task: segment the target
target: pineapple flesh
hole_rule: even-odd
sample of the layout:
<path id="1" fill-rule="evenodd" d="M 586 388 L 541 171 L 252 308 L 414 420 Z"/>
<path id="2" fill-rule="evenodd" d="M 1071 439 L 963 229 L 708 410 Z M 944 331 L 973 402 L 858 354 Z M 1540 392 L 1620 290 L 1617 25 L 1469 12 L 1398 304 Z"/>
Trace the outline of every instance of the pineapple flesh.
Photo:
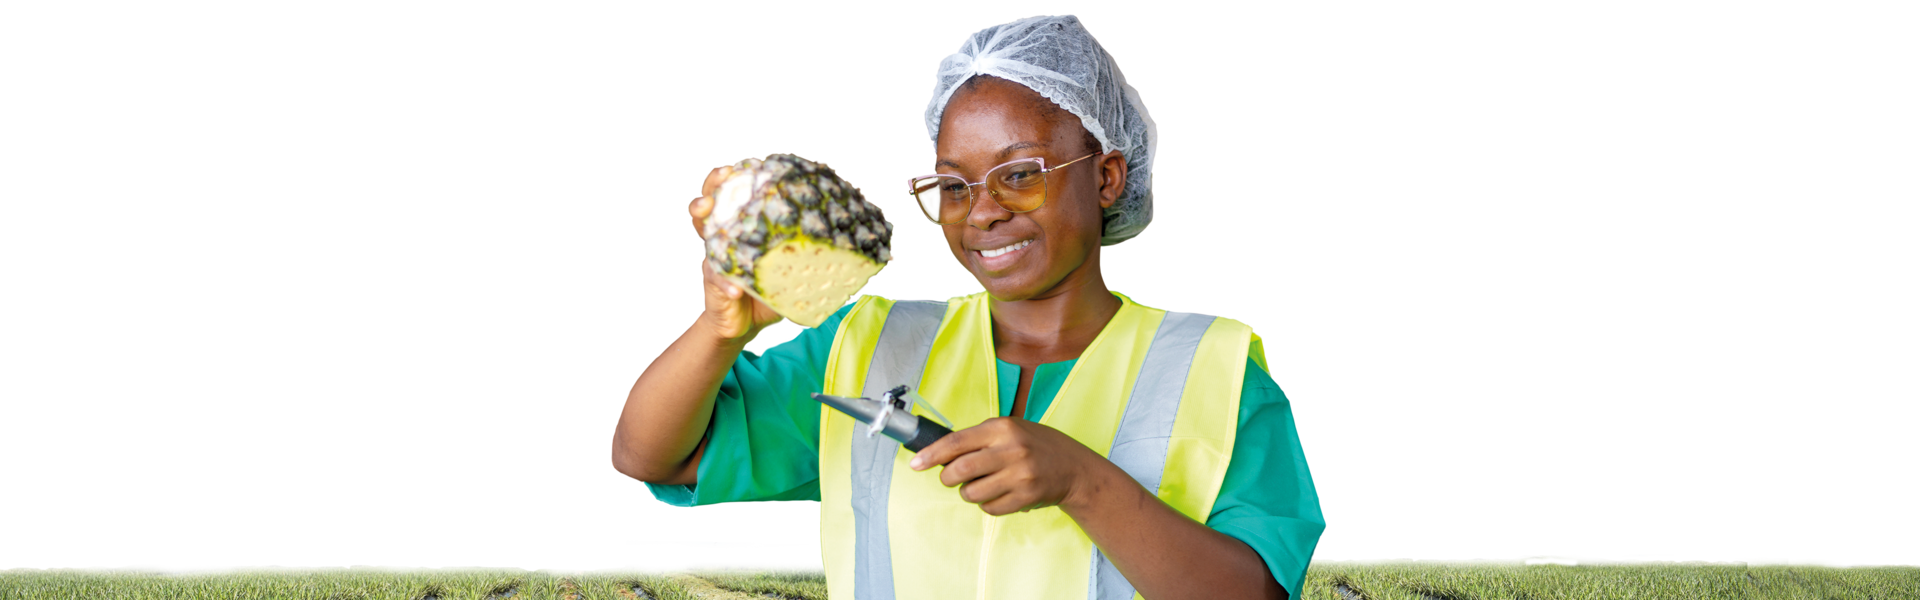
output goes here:
<path id="1" fill-rule="evenodd" d="M 708 263 L 715 273 L 730 280 L 786 318 L 809 327 L 817 326 L 838 309 L 890 260 L 890 241 L 893 228 L 879 209 L 825 165 L 787 154 L 773 154 L 764 159 L 747 159 L 723 168 L 725 177 L 714 194 L 714 208 L 703 229 Z"/>

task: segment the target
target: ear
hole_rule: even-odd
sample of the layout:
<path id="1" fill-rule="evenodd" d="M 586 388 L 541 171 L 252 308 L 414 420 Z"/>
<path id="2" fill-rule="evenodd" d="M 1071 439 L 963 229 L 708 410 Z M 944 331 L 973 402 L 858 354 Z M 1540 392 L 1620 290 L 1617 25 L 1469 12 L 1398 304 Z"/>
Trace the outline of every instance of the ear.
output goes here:
<path id="1" fill-rule="evenodd" d="M 1128 171 L 1126 158 L 1123 152 L 1119 150 L 1115 150 L 1098 157 L 1098 165 L 1101 176 L 1100 204 L 1103 209 L 1112 207 L 1124 193 Z"/>

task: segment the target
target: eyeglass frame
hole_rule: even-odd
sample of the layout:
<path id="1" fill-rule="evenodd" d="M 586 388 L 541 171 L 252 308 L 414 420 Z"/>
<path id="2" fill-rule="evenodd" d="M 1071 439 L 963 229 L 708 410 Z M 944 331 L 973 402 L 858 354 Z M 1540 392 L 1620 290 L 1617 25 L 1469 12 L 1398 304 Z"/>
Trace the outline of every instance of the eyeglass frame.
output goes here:
<path id="1" fill-rule="evenodd" d="M 920 207 L 924 216 L 934 223 L 942 225 L 962 223 L 970 216 L 973 205 L 978 201 L 972 187 L 986 185 L 988 181 L 984 175 L 980 182 L 968 182 L 962 176 L 950 174 L 934 173 L 910 178 L 908 194 L 915 199 L 916 206 Z M 915 190 L 914 183 L 921 180 L 938 177 L 948 177 L 956 179 L 966 185 L 969 194 L 967 212 L 952 223 L 942 223 L 927 211 L 926 206 L 921 202 Z M 1033 162 L 1040 165 L 1040 173 L 1043 178 L 1050 173 L 1086 159 L 1107 153 L 1100 151 L 1096 151 L 1088 155 L 1071 160 L 1051 168 L 1046 166 L 1044 157 L 1029 157 L 1006 162 L 987 170 L 985 174 L 990 175 L 1004 167 L 1024 162 Z M 1041 204 L 1031 209 L 1017 211 L 1009 209 L 993 197 L 993 191 L 989 188 L 989 199 L 1002 209 L 1012 213 L 1022 213 L 1034 211 L 1045 206 L 1047 198 L 1043 196 Z"/>

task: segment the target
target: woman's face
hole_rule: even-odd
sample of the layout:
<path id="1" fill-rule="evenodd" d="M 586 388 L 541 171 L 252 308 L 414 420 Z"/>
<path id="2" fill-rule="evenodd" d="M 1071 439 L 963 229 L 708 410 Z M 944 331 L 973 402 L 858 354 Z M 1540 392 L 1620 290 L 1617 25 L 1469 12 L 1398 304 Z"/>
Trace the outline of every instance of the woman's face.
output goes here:
<path id="1" fill-rule="evenodd" d="M 1124 180 L 1124 160 L 1116 151 L 1104 157 L 1093 157 L 1047 174 L 1047 200 L 1040 209 L 1013 214 L 992 201 L 985 186 L 974 186 L 974 203 L 966 220 L 942 227 L 955 258 L 972 273 L 992 297 L 1005 302 L 1047 297 L 1076 283 L 1097 278 L 1103 209 L 1117 199 Z M 985 76 L 955 92 L 944 112 L 936 147 L 938 173 L 957 175 L 971 182 L 981 181 L 990 169 L 1017 158 L 1042 157 L 1050 168 L 1100 150 L 1086 147 L 1088 136 L 1078 119 L 1022 85 Z M 1121 175 L 1108 186 L 1108 172 L 1117 162 Z M 996 256 L 983 255 L 1012 248 Z"/>

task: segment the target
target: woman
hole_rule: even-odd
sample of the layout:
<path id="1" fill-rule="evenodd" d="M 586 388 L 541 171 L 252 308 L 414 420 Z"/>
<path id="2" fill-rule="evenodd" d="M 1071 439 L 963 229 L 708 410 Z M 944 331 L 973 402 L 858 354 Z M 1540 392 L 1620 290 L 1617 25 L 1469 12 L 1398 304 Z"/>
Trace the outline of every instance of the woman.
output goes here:
<path id="1" fill-rule="evenodd" d="M 705 312 L 639 377 L 613 439 L 615 468 L 650 485 L 657 498 L 681 506 L 731 501 L 821 499 L 823 555 L 835 598 L 1132 598 L 1295 598 L 1323 522 L 1285 397 L 1267 375 L 1258 337 L 1239 322 L 1145 308 L 1105 288 L 1100 269 L 1100 248 L 1133 237 L 1150 221 L 1153 124 L 1105 51 L 1071 16 L 1031 18 L 982 30 L 944 64 L 928 116 L 938 174 L 912 180 L 928 219 L 939 224 L 956 259 L 982 284 L 984 292 L 939 303 L 909 303 L 866 297 L 760 357 L 741 348 L 778 315 L 708 271 Z M 849 417 L 823 411 L 809 393 L 872 397 L 895 384 L 912 385 L 957 426 L 954 433 L 914 455 L 882 437 L 862 436 Z M 696 228 L 712 209 L 713 177 L 690 207 Z"/>

